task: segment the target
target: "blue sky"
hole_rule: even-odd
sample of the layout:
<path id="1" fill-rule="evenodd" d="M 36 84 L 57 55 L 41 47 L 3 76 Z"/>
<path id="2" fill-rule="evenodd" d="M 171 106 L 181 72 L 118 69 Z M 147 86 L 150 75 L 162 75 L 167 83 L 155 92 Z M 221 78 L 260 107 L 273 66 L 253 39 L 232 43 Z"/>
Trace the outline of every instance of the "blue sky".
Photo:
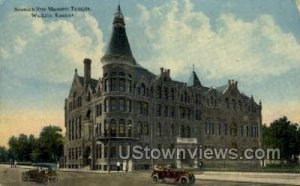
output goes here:
<path id="1" fill-rule="evenodd" d="M 300 107 L 300 20 L 299 11 L 300 1 L 290 0 L 227 0 L 170 1 L 160 0 L 147 1 L 143 0 L 127 0 L 120 3 L 126 19 L 127 33 L 133 53 L 138 63 L 158 74 L 160 66 L 171 69 L 171 76 L 175 79 L 182 81 L 187 81 L 194 63 L 202 84 L 215 87 L 226 84 L 228 79 L 234 79 L 238 81 L 240 90 L 249 95 L 253 94 L 256 101 L 262 100 L 263 106 L 263 121 L 267 123 L 274 119 L 286 114 L 291 120 L 300 123 L 299 111 Z M 0 136 L 5 136 L 1 144 L 5 144 L 8 136 L 21 132 L 37 134 L 41 126 L 52 123 L 63 126 L 63 102 L 69 91 L 75 68 L 82 74 L 83 58 L 88 57 L 93 60 L 92 73 L 94 78 L 101 76 L 101 68 L 100 59 L 104 52 L 111 33 L 111 26 L 112 18 L 119 1 L 103 0 L 72 0 L 66 1 L 54 0 L 50 1 L 34 0 L 16 1 L 0 0 Z M 76 13 L 75 18 L 45 19 L 33 19 L 28 12 L 22 13 L 13 11 L 15 7 L 53 7 L 88 6 L 93 10 L 88 13 Z"/>

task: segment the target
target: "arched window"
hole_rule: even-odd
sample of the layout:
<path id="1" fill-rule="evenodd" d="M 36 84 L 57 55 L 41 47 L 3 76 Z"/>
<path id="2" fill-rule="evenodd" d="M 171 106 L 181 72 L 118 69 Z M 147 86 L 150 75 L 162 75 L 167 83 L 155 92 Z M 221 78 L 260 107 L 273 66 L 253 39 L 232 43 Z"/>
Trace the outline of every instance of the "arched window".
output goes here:
<path id="1" fill-rule="evenodd" d="M 191 131 L 190 126 L 187 126 L 186 129 L 186 137 L 189 138 L 191 137 Z"/>
<path id="2" fill-rule="evenodd" d="M 236 103 L 235 99 L 232 99 L 233 108 L 235 111 L 236 107 Z"/>
<path id="3" fill-rule="evenodd" d="M 181 137 L 185 137 L 185 128 L 182 124 L 180 130 L 180 135 Z"/>
<path id="4" fill-rule="evenodd" d="M 79 108 L 82 104 L 82 99 L 80 95 L 78 98 L 78 106 Z"/>
<path id="5" fill-rule="evenodd" d="M 120 119 L 119 122 L 119 135 L 120 137 L 124 137 L 125 135 L 125 123 L 124 119 Z"/>
<path id="6" fill-rule="evenodd" d="M 225 98 L 225 103 L 227 108 L 229 108 L 229 102 L 228 98 Z"/>
<path id="7" fill-rule="evenodd" d="M 161 123 L 158 123 L 158 128 L 157 126 L 158 133 L 157 134 L 158 136 L 162 136 L 162 128 Z"/>
<path id="8" fill-rule="evenodd" d="M 145 94 L 145 85 L 143 84 L 141 84 L 140 89 L 139 95 L 140 95 L 144 96 Z"/>
<path id="9" fill-rule="evenodd" d="M 242 110 L 242 104 L 240 99 L 238 102 L 239 109 Z"/>

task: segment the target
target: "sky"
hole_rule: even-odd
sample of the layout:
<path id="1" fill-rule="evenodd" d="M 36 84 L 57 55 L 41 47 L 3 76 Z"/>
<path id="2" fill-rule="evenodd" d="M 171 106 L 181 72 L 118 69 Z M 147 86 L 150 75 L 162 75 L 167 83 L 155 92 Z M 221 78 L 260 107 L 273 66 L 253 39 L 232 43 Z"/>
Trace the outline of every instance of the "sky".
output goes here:
<path id="1" fill-rule="evenodd" d="M 238 81 L 239 90 L 250 96 L 253 95 L 256 102 L 262 101 L 262 106 L 263 123 L 268 124 L 272 121 L 284 115 L 294 122 L 300 123 L 300 0 L 294 0 L 196 0 L 185 0 L 181 1 L 165 0 L 121 0 L 120 3 L 125 19 L 128 39 L 137 62 L 154 73 L 159 74 L 159 67 L 171 68 L 171 78 L 187 83 L 193 64 L 202 84 L 209 87 L 216 87 L 226 84 L 229 78 Z M 79 75 L 83 75 L 83 59 L 87 57 L 92 59 L 92 78 L 99 78 L 102 74 L 100 59 L 104 53 L 111 34 L 113 16 L 118 4 L 119 0 L 53 0 L 49 1 L 39 0 L 0 0 L 0 145 L 6 145 L 10 136 L 22 133 L 38 135 L 43 126 L 51 124 L 60 126 L 64 129 L 64 100 L 67 96 L 74 76 L 74 69 L 77 68 Z M 30 12 L 16 12 L 14 8 L 49 7 L 91 7 L 91 12 L 75 12 L 73 18 L 33 18 Z"/>

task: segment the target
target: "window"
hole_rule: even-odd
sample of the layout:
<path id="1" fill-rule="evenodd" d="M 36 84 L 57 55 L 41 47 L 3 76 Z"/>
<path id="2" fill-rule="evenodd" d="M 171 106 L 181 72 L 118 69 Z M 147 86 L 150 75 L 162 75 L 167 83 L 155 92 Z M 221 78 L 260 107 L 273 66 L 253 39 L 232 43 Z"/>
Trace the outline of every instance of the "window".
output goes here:
<path id="1" fill-rule="evenodd" d="M 218 135 L 221 135 L 221 125 L 222 124 L 218 123 Z"/>
<path id="2" fill-rule="evenodd" d="M 157 86 L 157 94 L 158 98 L 162 99 L 160 98 L 162 98 L 162 93 L 161 86 Z"/>
<path id="3" fill-rule="evenodd" d="M 116 120 L 112 119 L 110 123 L 111 127 L 110 135 L 111 134 L 110 136 L 112 137 L 116 137 Z"/>
<path id="4" fill-rule="evenodd" d="M 173 119 L 175 117 L 175 113 L 174 108 L 172 105 L 170 108 L 170 114 Z"/>
<path id="5" fill-rule="evenodd" d="M 240 126 L 240 134 L 243 138 L 244 134 L 244 127 L 242 126 Z"/>
<path id="6" fill-rule="evenodd" d="M 164 89 L 164 99 L 168 100 L 168 95 L 169 97 L 168 93 L 169 95 L 168 90 L 168 88 L 166 86 Z"/>
<path id="7" fill-rule="evenodd" d="M 224 124 L 224 135 L 227 135 L 228 133 L 228 128 L 227 124 Z"/>
<path id="8" fill-rule="evenodd" d="M 116 78 L 112 78 L 111 81 L 111 91 L 118 91 L 118 87 L 117 80 Z"/>
<path id="9" fill-rule="evenodd" d="M 120 80 L 119 78 L 119 91 L 125 91 L 125 79 L 121 78 Z"/>
<path id="10" fill-rule="evenodd" d="M 78 100 L 78 106 L 79 108 L 82 104 L 82 99 L 79 95 Z"/>
<path id="11" fill-rule="evenodd" d="M 190 126 L 187 126 L 186 129 L 186 137 L 189 138 L 191 137 L 191 131 Z"/>
<path id="12" fill-rule="evenodd" d="M 147 122 L 145 122 L 143 128 L 143 134 L 145 135 L 149 135 L 149 127 Z"/>
<path id="13" fill-rule="evenodd" d="M 126 110 L 128 110 L 126 111 L 130 113 L 131 111 L 131 100 L 127 100 L 126 102 L 127 102 L 126 104 L 127 108 Z"/>
<path id="14" fill-rule="evenodd" d="M 121 111 L 125 111 L 125 99 L 121 98 L 120 100 L 119 98 L 119 110 Z"/>
<path id="15" fill-rule="evenodd" d="M 225 100 L 226 106 L 229 110 L 229 101 L 227 97 Z"/>
<path id="16" fill-rule="evenodd" d="M 144 102 L 143 105 L 143 113 L 144 115 L 148 115 L 148 103 Z"/>
<path id="17" fill-rule="evenodd" d="M 97 106 L 96 104 L 96 116 L 100 116 L 102 113 L 102 104 L 98 104 Z"/>
<path id="18" fill-rule="evenodd" d="M 132 135 L 132 124 L 131 120 L 129 120 L 126 126 L 126 134 L 124 134 L 128 137 L 131 137 Z"/>
<path id="19" fill-rule="evenodd" d="M 157 106 L 157 116 L 161 116 L 162 110 L 161 105 L 159 103 Z"/>
<path id="20" fill-rule="evenodd" d="M 114 99 L 111 99 L 110 111 L 117 111 L 117 107 L 118 103 L 117 105 L 117 99 L 113 98 Z"/>
<path id="21" fill-rule="evenodd" d="M 145 94 L 145 85 L 143 84 L 141 84 L 140 89 L 139 95 L 140 95 L 144 96 Z"/>
<path id="22" fill-rule="evenodd" d="M 140 135 L 144 134 L 143 133 L 143 129 L 142 122 L 138 122 L 137 130 L 137 134 Z"/>
<path id="23" fill-rule="evenodd" d="M 171 124 L 171 136 L 175 136 L 175 129 L 174 124 Z"/>
<path id="24" fill-rule="evenodd" d="M 164 117 L 168 117 L 168 106 L 164 106 Z"/>
<path id="25" fill-rule="evenodd" d="M 175 99 L 175 92 L 173 87 L 171 90 L 171 100 L 174 101 Z"/>
<path id="26" fill-rule="evenodd" d="M 161 123 L 158 123 L 157 131 L 158 129 L 157 134 L 158 136 L 162 136 L 162 128 Z"/>
<path id="27" fill-rule="evenodd" d="M 120 137 L 124 137 L 125 135 L 125 121 L 122 119 L 120 119 L 119 122 L 119 135 Z"/>
<path id="28" fill-rule="evenodd" d="M 181 137 L 185 137 L 185 128 L 182 124 L 180 128 L 180 135 Z"/>

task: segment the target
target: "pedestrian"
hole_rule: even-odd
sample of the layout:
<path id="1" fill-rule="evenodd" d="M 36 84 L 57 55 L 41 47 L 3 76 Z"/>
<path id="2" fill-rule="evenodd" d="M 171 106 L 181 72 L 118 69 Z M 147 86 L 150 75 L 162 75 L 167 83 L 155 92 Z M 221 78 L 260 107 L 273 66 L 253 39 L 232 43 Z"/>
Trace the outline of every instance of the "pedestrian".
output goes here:
<path id="1" fill-rule="evenodd" d="M 127 172 L 127 163 L 125 159 L 123 162 L 123 164 L 122 168 L 124 172 Z"/>
<path id="2" fill-rule="evenodd" d="M 10 167 L 13 168 L 13 161 L 14 160 L 10 159 Z"/>
<path id="3" fill-rule="evenodd" d="M 116 164 L 117 166 L 117 171 L 120 171 L 120 162 L 118 160 Z"/>
<path id="4" fill-rule="evenodd" d="M 14 160 L 14 168 L 18 167 L 17 166 L 17 162 L 18 161 Z"/>

